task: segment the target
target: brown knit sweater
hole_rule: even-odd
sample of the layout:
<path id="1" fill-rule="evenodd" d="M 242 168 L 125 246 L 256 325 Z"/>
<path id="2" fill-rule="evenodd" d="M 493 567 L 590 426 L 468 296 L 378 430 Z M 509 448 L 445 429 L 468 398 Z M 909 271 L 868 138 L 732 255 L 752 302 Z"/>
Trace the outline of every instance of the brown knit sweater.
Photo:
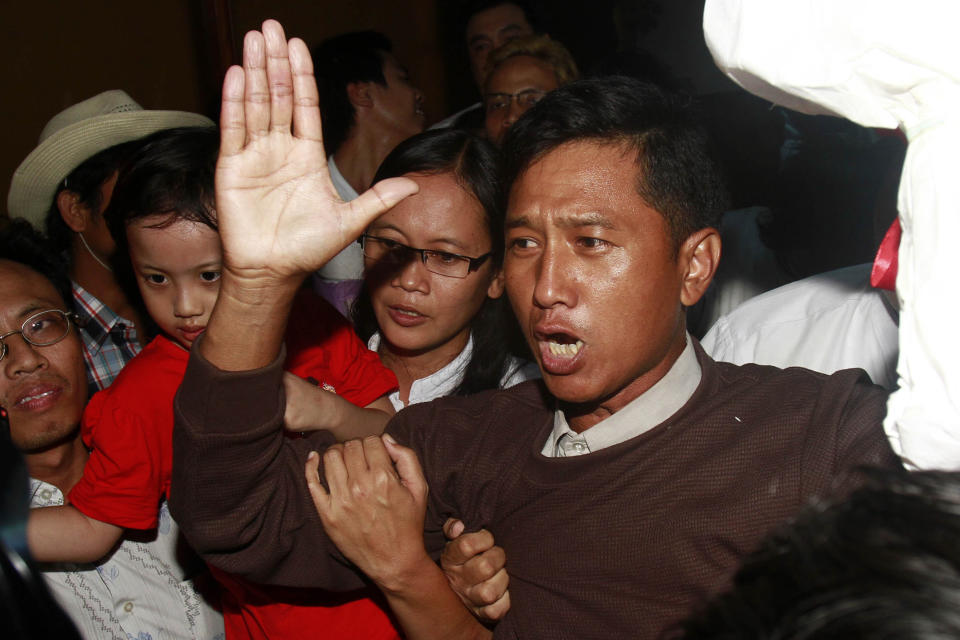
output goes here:
<path id="1" fill-rule="evenodd" d="M 431 489 L 424 538 L 429 550 L 439 552 L 443 542 L 440 526 L 448 515 L 460 516 L 470 528 L 487 527 L 506 551 L 513 608 L 496 629 L 497 638 L 656 638 L 707 596 L 726 585 L 739 560 L 763 535 L 795 513 L 811 496 L 847 491 L 859 481 L 850 470 L 862 465 L 898 465 L 880 428 L 886 395 L 857 369 L 828 376 L 804 370 L 715 363 L 698 348 L 703 375 L 700 386 L 684 407 L 661 425 L 624 443 L 581 457 L 545 458 L 539 452 L 551 429 L 553 401 L 537 382 L 466 398 L 448 398 L 404 410 L 389 424 L 388 431 L 419 454 Z M 212 564 L 257 581 L 345 590 L 357 587 L 360 579 L 330 547 L 306 489 L 302 466 L 310 449 L 322 447 L 322 434 L 294 441 L 280 435 L 283 410 L 279 365 L 242 374 L 219 373 L 194 352 L 177 401 L 171 509 L 191 543 Z"/>

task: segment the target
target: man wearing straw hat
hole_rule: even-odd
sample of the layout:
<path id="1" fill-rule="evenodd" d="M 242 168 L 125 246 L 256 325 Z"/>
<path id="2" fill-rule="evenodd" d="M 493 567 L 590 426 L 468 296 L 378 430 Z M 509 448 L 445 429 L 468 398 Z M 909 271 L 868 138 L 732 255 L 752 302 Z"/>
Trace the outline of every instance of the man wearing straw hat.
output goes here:
<path id="1" fill-rule="evenodd" d="M 213 122 L 203 115 L 178 111 L 145 110 L 121 89 L 104 92 L 71 106 L 54 116 L 41 131 L 38 145 L 14 172 L 9 191 L 8 210 L 11 217 L 27 219 L 36 229 L 46 232 L 53 247 L 65 256 L 73 288 L 73 303 L 79 316 L 88 381 L 91 392 L 108 387 L 123 366 L 141 350 L 138 335 L 140 319 L 113 275 L 110 260 L 115 247 L 101 214 L 108 205 L 118 170 L 139 139 L 158 130 L 187 126 L 212 126 Z"/>

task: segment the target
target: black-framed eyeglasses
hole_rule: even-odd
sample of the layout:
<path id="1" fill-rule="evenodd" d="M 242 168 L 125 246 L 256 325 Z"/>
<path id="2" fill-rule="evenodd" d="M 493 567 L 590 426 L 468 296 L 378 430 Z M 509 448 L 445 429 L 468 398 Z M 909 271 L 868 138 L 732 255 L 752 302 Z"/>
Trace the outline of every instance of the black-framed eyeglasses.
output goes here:
<path id="1" fill-rule="evenodd" d="M 512 101 L 516 100 L 518 105 L 525 111 L 530 108 L 538 102 L 545 96 L 547 92 L 539 89 L 527 89 L 513 94 L 503 93 L 488 93 L 483 95 L 483 102 L 486 113 L 490 114 L 495 112 L 509 109 Z"/>
<path id="2" fill-rule="evenodd" d="M 40 347 L 48 346 L 58 343 L 66 337 L 70 330 L 71 321 L 76 325 L 77 319 L 76 314 L 56 309 L 52 309 L 36 313 L 28 317 L 22 324 L 20 329 L 0 335 L 0 361 L 7 355 L 8 349 L 5 340 L 12 335 L 20 334 L 24 341 L 33 346 Z"/>
<path id="3" fill-rule="evenodd" d="M 469 273 L 478 269 L 493 253 L 489 252 L 475 258 L 444 251 L 415 248 L 390 239 L 364 234 L 358 240 L 362 247 L 364 256 L 380 264 L 401 265 L 408 263 L 414 255 L 418 255 L 427 270 L 440 275 L 458 278 L 465 278 Z"/>

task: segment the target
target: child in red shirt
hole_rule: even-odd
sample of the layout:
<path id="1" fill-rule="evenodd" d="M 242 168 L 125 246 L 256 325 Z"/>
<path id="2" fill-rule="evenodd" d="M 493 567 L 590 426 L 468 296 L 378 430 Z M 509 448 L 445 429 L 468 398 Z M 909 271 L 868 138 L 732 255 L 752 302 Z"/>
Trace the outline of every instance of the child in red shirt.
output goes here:
<path id="1" fill-rule="evenodd" d="M 135 280 L 147 311 L 160 333 L 127 365 L 111 387 L 93 396 L 82 420 L 82 437 L 92 451 L 81 479 L 70 492 L 68 505 L 32 510 L 27 532 L 32 554 L 41 562 L 92 562 L 103 556 L 119 541 L 124 529 L 151 529 L 157 527 L 159 508 L 170 487 L 174 397 L 187 367 L 189 348 L 201 335 L 217 298 L 222 251 L 213 210 L 213 177 L 219 139 L 216 129 L 195 128 L 165 131 L 151 136 L 119 179 L 107 217 L 121 257 L 129 255 L 130 267 L 119 273 Z M 327 429 L 339 440 L 379 433 L 394 411 L 386 395 L 397 388 L 396 378 L 356 336 L 349 325 L 333 308 L 305 289 L 296 298 L 287 331 L 286 424 L 291 430 Z M 294 610 L 309 618 L 299 620 L 304 633 L 315 634 L 318 623 L 328 627 L 348 619 L 352 633 L 374 638 L 398 637 L 382 609 L 364 598 L 336 607 L 304 607 L 272 601 L 272 589 L 255 587 L 217 571 L 226 589 L 224 600 L 228 637 L 265 636 Z"/>

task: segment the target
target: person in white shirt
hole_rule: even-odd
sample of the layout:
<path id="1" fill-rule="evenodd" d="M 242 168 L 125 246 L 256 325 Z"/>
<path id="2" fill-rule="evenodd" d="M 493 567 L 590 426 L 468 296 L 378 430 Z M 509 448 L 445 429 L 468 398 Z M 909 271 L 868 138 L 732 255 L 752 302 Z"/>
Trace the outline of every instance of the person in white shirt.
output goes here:
<path id="1" fill-rule="evenodd" d="M 311 50 L 316 75 L 323 118 L 323 132 L 332 182 L 342 200 L 349 201 L 369 187 L 379 164 L 398 143 L 422 131 L 426 123 L 422 93 L 413 83 L 406 68 L 393 56 L 391 42 L 386 36 L 373 30 L 343 34 L 325 40 Z M 361 278 L 364 260 L 358 246 L 350 245 L 315 274 L 314 285 L 316 290 L 342 312 L 346 311 L 345 300 L 357 294 L 342 282 Z"/>
<path id="2" fill-rule="evenodd" d="M 503 256 L 503 212 L 497 177 L 497 154 L 490 142 L 461 129 L 428 131 L 405 142 L 386 158 L 374 180 L 407 175 L 418 183 L 420 192 L 398 204 L 371 224 L 360 239 L 364 256 L 365 272 L 364 288 L 352 311 L 357 332 L 398 377 L 399 390 L 390 397 L 396 409 L 447 395 L 473 393 L 486 389 L 509 386 L 538 375 L 535 367 L 510 355 L 511 335 L 519 337 L 505 303 L 501 263 Z"/>
<path id="3" fill-rule="evenodd" d="M 898 314 L 895 297 L 870 286 L 871 263 L 867 263 L 816 275 L 772 290 L 751 299 L 718 320 L 703 338 L 702 346 L 714 359 L 739 364 L 754 363 L 785 367 L 798 366 L 829 373 L 848 368 L 863 368 L 876 384 L 894 391 L 897 383 L 896 367 L 898 354 Z"/>

